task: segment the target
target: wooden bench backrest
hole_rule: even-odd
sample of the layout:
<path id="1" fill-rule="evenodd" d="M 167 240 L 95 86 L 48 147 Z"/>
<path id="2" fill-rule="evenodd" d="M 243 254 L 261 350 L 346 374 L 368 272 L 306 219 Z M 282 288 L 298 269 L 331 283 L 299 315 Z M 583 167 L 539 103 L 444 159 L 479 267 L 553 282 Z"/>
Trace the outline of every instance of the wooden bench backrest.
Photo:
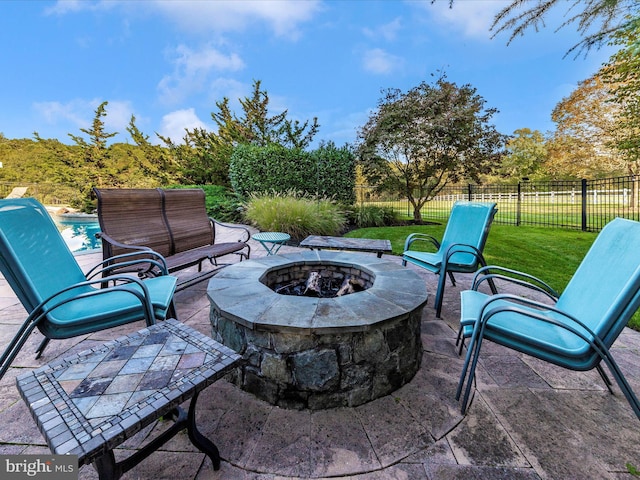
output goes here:
<path id="1" fill-rule="evenodd" d="M 158 189 L 164 199 L 164 212 L 169 231 L 172 237 L 173 249 L 172 253 L 178 253 L 199 247 L 213 244 L 215 239 L 215 233 L 206 211 L 205 202 L 205 192 L 201 189 Z"/>
<path id="2" fill-rule="evenodd" d="M 170 234 L 163 213 L 163 198 L 161 192 L 156 189 L 94 189 L 98 198 L 98 216 L 101 230 L 111 237 L 122 243 L 149 247 L 164 256 L 170 255 L 172 243 Z M 104 252 L 104 256 L 111 256 L 123 253 L 127 251 L 111 245 L 111 252 Z"/>

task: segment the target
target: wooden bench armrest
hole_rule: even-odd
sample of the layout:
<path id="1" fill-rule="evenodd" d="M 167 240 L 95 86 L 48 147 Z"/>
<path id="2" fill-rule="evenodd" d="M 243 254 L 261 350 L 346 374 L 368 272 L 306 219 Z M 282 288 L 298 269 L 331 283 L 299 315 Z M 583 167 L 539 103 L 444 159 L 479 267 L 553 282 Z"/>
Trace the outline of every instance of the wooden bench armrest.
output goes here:
<path id="1" fill-rule="evenodd" d="M 214 229 L 216 225 L 221 226 L 219 227 L 233 229 L 241 231 L 242 237 L 236 241 L 243 243 L 248 242 L 251 237 L 249 230 L 245 227 L 238 225 L 232 225 L 221 222 L 209 216 L 209 220 L 210 220 Z"/>
<path id="2" fill-rule="evenodd" d="M 107 234 L 103 232 L 96 233 L 96 237 L 109 244 L 118 247 L 134 251 L 147 252 L 155 252 L 150 248 L 145 246 L 125 244 L 116 240 Z"/>

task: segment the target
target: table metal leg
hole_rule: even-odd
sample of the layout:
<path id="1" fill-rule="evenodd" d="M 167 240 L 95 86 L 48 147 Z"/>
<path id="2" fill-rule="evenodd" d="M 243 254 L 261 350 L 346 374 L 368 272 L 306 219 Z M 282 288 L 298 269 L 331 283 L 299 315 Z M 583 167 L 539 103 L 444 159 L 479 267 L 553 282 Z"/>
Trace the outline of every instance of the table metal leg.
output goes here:
<path id="1" fill-rule="evenodd" d="M 116 462 L 114 452 L 110 450 L 93 462 L 100 480 L 117 480 L 125 473 L 134 467 L 178 433 L 186 428 L 189 438 L 193 445 L 208 456 L 212 461 L 214 470 L 219 470 L 221 461 L 218 448 L 197 429 L 195 415 L 195 411 L 198 393 L 191 398 L 188 414 L 179 407 L 170 412 L 167 416 L 172 417 L 175 423 L 161 434 L 135 453 L 120 462 Z"/>
<path id="2" fill-rule="evenodd" d="M 208 456 L 212 461 L 214 470 L 219 470 L 221 461 L 219 451 L 216 445 L 198 431 L 196 424 L 195 412 L 198 393 L 196 393 L 191 401 L 188 414 L 187 429 L 189 438 L 193 445 Z"/>

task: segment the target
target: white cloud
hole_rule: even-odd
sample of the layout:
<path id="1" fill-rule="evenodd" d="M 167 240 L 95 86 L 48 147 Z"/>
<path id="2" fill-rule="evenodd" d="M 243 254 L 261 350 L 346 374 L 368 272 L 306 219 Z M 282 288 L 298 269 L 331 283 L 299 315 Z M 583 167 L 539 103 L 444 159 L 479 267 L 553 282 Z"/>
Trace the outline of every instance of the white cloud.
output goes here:
<path id="1" fill-rule="evenodd" d="M 107 10 L 117 6 L 117 2 L 111 2 L 103 0 L 99 1 L 75 0 L 58 0 L 55 4 L 49 7 L 45 8 L 44 13 L 48 15 L 64 15 L 68 13 L 74 13 L 82 11 L 88 11 Z"/>
<path id="2" fill-rule="evenodd" d="M 392 41 L 396 39 L 398 33 L 402 26 L 401 18 L 397 17 L 392 21 L 386 24 L 373 28 L 364 28 L 363 31 L 365 34 L 367 36 L 374 39 L 379 39 L 381 38 L 387 41 Z"/>
<path id="3" fill-rule="evenodd" d="M 379 48 L 367 50 L 364 54 L 363 59 L 363 66 L 366 71 L 377 74 L 388 74 L 402 67 L 403 63 L 402 59 Z"/>
<path id="4" fill-rule="evenodd" d="M 168 137 L 175 143 L 183 143 L 183 138 L 185 134 L 185 129 L 193 130 L 195 128 L 209 128 L 199 118 L 195 112 L 194 108 L 188 108 L 174 111 L 163 116 L 161 126 L 158 133 L 164 137 Z"/>
<path id="5" fill-rule="evenodd" d="M 295 0 L 247 0 L 243 1 L 231 0 L 207 1 L 179 1 L 157 0 L 152 4 L 171 21 L 176 22 L 180 28 L 190 32 L 196 31 L 202 33 L 215 32 L 219 33 L 245 30 L 257 22 L 264 22 L 273 30 L 276 35 L 295 38 L 299 35 L 298 26 L 302 23 L 310 20 L 316 12 L 320 11 L 320 2 L 316 0 L 303 1 Z"/>
<path id="6" fill-rule="evenodd" d="M 246 66 L 238 54 L 233 53 L 226 55 L 211 47 L 206 47 L 198 52 L 184 45 L 180 45 L 172 52 L 174 67 L 173 73 L 162 78 L 158 85 L 158 89 L 163 103 L 174 104 L 179 102 L 193 93 L 201 92 L 206 88 L 208 78 L 211 72 L 228 71 L 237 71 L 242 69 Z"/>
<path id="7" fill-rule="evenodd" d="M 36 102 L 33 106 L 38 115 L 48 124 L 58 126 L 69 126 L 74 131 L 67 132 L 75 135 L 83 136 L 79 129 L 90 129 L 95 115 L 95 111 L 102 101 L 98 99 L 87 100 L 75 99 L 65 103 L 56 101 L 42 102 Z M 129 123 L 133 110 L 129 101 L 109 101 L 105 108 L 107 115 L 102 117 L 107 133 L 116 132 L 120 134 L 126 134 L 126 128 Z"/>
<path id="8" fill-rule="evenodd" d="M 190 33 L 218 34 L 235 31 L 243 31 L 257 24 L 265 23 L 276 35 L 296 39 L 300 34 L 299 25 L 308 21 L 322 9 L 320 0 L 208 0 L 161 0 L 129 2 L 108 0 L 91 1 L 87 0 L 58 0 L 54 5 L 45 9 L 45 14 L 54 15 L 61 15 L 77 13 L 83 11 L 97 11 L 117 8 L 122 11 L 137 11 L 147 15 L 157 12 L 181 29 Z"/>
<path id="9" fill-rule="evenodd" d="M 448 1 L 437 1 L 432 4 L 424 2 L 417 3 L 417 5 L 423 6 L 432 16 L 437 21 L 448 26 L 452 26 L 469 37 L 489 39 L 492 34 L 489 30 L 495 15 L 503 8 L 510 3 L 510 0 L 456 0 L 450 9 Z"/>
<path id="10" fill-rule="evenodd" d="M 47 124 L 54 125 L 62 123 L 70 123 L 79 128 L 84 128 L 89 117 L 87 109 L 88 105 L 84 101 L 75 100 L 67 103 L 63 103 L 55 101 L 41 102 L 34 103 L 33 107 L 37 114 L 42 117 Z"/>

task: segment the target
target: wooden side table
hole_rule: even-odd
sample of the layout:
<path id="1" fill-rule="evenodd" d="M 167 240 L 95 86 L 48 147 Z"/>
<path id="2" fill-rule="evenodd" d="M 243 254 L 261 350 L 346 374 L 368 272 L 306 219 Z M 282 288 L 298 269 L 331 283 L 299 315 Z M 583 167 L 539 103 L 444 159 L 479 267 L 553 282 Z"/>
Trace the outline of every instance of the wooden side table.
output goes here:
<path id="1" fill-rule="evenodd" d="M 170 319 L 97 347 L 61 360 L 57 360 L 17 378 L 17 386 L 53 454 L 69 454 L 78 456 L 78 466 L 94 463 L 100 479 L 116 479 L 139 463 L 185 427 L 191 442 L 211 458 L 215 471 L 220 468 L 220 455 L 215 445 L 197 430 L 195 422 L 195 409 L 199 392 L 223 376 L 241 361 L 241 355 L 176 320 Z M 175 424 L 128 458 L 116 463 L 113 449 L 142 429 L 162 416 L 173 417 Z M 180 408 L 180 404 L 191 399 L 187 414 Z"/>

